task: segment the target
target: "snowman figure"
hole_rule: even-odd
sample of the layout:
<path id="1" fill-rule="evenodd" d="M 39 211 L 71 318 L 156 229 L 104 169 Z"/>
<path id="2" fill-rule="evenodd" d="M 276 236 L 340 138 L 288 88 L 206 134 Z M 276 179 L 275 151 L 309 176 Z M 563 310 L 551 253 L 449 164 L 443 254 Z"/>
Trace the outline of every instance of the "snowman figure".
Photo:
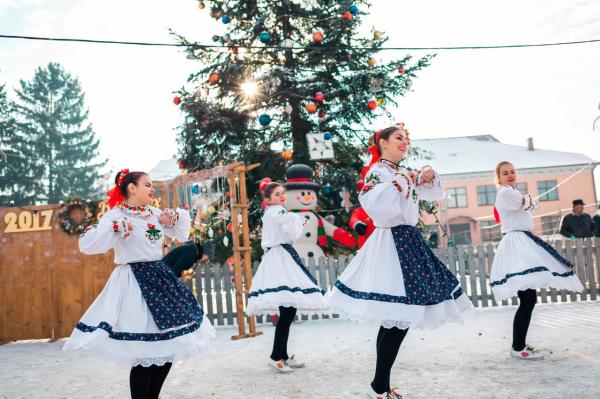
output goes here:
<path id="1" fill-rule="evenodd" d="M 354 238 L 351 233 L 332 224 L 316 213 L 317 203 L 317 193 L 320 188 L 319 184 L 315 183 L 312 179 L 313 171 L 309 166 L 302 164 L 296 164 L 289 167 L 286 172 L 287 181 L 284 185 L 287 192 L 287 204 L 286 206 L 289 211 L 298 212 L 306 218 L 307 222 L 304 227 L 302 235 L 293 244 L 300 257 L 306 261 L 311 258 L 317 260 L 325 255 L 321 247 L 327 247 L 327 236 L 350 248 L 354 247 L 356 243 Z"/>

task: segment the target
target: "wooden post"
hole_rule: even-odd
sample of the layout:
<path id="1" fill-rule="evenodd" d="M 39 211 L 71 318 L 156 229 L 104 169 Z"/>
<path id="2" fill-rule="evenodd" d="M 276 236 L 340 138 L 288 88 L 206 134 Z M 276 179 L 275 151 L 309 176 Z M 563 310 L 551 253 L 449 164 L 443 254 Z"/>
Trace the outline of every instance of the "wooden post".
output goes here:
<path id="1" fill-rule="evenodd" d="M 234 265 L 236 297 L 236 313 L 238 325 L 238 335 L 230 337 L 234 340 L 248 337 L 245 324 L 244 315 L 245 308 L 243 295 L 244 291 L 243 287 L 242 278 L 241 262 L 239 249 L 240 245 L 238 219 L 238 208 L 236 176 L 236 172 L 232 170 L 229 175 L 231 213 L 232 235 L 233 245 Z"/>
<path id="2" fill-rule="evenodd" d="M 248 206 L 246 180 L 246 172 L 258 166 L 258 164 L 245 167 L 239 169 L 238 180 L 239 178 L 240 195 L 239 208 L 240 206 L 242 217 L 242 233 L 243 247 L 239 250 L 243 254 L 245 278 L 245 285 L 244 289 L 245 299 L 247 300 L 252 281 L 253 274 L 252 273 L 251 250 L 249 226 L 248 211 Z M 256 324 L 254 316 L 248 316 L 249 336 L 261 335 L 262 332 L 256 332 Z"/>

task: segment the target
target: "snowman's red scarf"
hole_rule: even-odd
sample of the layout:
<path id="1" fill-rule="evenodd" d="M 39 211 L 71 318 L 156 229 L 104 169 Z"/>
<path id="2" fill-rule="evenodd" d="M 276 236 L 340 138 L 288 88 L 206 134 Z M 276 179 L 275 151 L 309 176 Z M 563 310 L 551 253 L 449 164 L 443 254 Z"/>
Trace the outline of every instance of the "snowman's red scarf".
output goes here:
<path id="1" fill-rule="evenodd" d="M 323 218 L 312 211 L 310 210 L 299 210 L 295 209 L 290 211 L 295 212 L 309 212 L 314 213 L 317 218 L 318 224 L 317 234 L 318 236 L 318 245 L 322 247 L 327 248 L 329 243 L 328 242 L 328 238 L 325 232 Z"/>

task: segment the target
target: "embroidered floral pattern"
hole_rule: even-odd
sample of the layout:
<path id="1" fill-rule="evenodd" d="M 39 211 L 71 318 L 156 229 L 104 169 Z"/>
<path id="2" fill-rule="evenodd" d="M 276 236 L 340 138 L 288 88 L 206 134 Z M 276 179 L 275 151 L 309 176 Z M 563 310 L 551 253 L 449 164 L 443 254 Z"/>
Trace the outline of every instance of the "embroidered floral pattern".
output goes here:
<path id="1" fill-rule="evenodd" d="M 254 291 L 250 292 L 249 297 L 257 297 L 261 295 L 271 293 L 285 291 L 292 292 L 301 292 L 302 294 L 306 294 L 319 293 L 323 295 L 324 291 L 318 288 L 309 288 L 303 289 L 299 287 L 280 286 L 273 288 L 261 289 Z"/>
<path id="2" fill-rule="evenodd" d="M 98 223 L 87 226 L 83 232 L 81 233 L 79 237 L 81 238 L 85 236 L 90 230 L 95 229 L 97 228 L 97 224 Z"/>
<path id="3" fill-rule="evenodd" d="M 175 210 L 169 209 L 165 209 L 162 214 L 166 214 L 172 217 L 172 224 L 164 225 L 163 226 L 167 228 L 173 228 L 176 224 L 179 219 L 179 213 Z"/>
<path id="4" fill-rule="evenodd" d="M 160 240 L 162 238 L 162 234 L 161 230 L 156 229 L 155 225 L 151 223 L 147 223 L 146 238 L 153 244 Z"/>
<path id="5" fill-rule="evenodd" d="M 378 174 L 371 172 L 365 178 L 363 187 L 360 193 L 359 192 L 359 196 L 361 196 L 365 194 L 371 190 L 378 184 L 382 182 L 381 178 Z"/>
<path id="6" fill-rule="evenodd" d="M 147 206 L 142 207 L 138 206 L 134 206 L 124 203 L 120 205 L 119 204 L 119 209 L 123 212 L 127 214 L 143 217 L 141 218 L 148 218 L 153 216 L 153 212 L 151 207 Z"/>
<path id="7" fill-rule="evenodd" d="M 124 218 L 117 219 L 112 221 L 112 226 L 113 232 L 120 235 L 122 239 L 126 240 L 130 238 L 131 234 L 129 227 L 129 221 L 127 217 L 122 217 Z"/>
<path id="8" fill-rule="evenodd" d="M 163 330 L 182 326 L 193 322 L 202 323 L 203 312 L 192 293 L 162 261 L 130 263 L 131 269 L 137 281 L 145 301 L 154 320 L 159 329 Z"/>

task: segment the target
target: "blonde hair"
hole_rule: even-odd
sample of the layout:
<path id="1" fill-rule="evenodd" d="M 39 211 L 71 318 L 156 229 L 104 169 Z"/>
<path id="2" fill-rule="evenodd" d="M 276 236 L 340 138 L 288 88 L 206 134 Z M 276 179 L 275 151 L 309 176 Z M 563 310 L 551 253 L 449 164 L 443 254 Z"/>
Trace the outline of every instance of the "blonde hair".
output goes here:
<path id="1" fill-rule="evenodd" d="M 506 165 L 510 165 L 514 166 L 511 162 L 505 161 L 501 161 L 503 162 L 498 163 L 495 169 L 495 177 L 496 185 L 500 186 L 500 169 L 501 167 Z"/>

